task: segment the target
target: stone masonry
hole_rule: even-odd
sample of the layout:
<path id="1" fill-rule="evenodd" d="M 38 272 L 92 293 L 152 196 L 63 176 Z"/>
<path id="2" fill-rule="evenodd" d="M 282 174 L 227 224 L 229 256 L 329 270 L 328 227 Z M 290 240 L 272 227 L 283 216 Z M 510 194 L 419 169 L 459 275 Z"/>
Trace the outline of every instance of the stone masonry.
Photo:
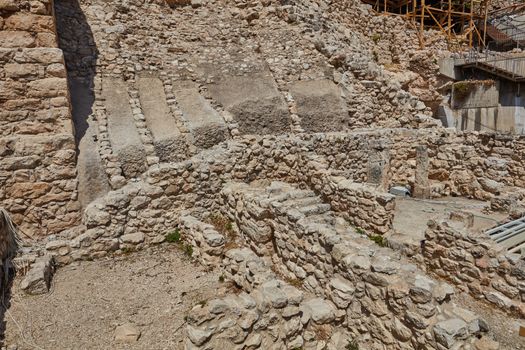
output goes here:
<path id="1" fill-rule="evenodd" d="M 0 202 L 12 215 L 13 219 L 21 230 L 32 236 L 43 236 L 60 232 L 79 223 L 80 219 L 80 208 L 77 197 L 76 160 L 75 143 L 69 103 L 69 97 L 63 55 L 57 44 L 52 1 L 15 1 L 7 0 L 0 3 L 0 154 L 2 161 L 0 168 Z"/>

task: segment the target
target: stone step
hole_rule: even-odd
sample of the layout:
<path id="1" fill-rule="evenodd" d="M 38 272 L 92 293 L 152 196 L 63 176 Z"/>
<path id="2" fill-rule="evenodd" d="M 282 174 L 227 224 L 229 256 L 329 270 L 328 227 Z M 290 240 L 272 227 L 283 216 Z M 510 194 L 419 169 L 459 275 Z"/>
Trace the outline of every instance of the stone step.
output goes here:
<path id="1" fill-rule="evenodd" d="M 315 196 L 307 196 L 309 197 L 304 196 L 306 197 L 295 198 L 291 198 L 282 202 L 283 205 L 287 207 L 295 208 L 299 209 L 300 208 L 307 207 L 313 205 L 322 203 L 319 197 Z"/>
<path id="2" fill-rule="evenodd" d="M 200 93 L 198 85 L 192 81 L 177 81 L 173 83 L 173 92 L 179 108 L 183 115 L 184 121 L 192 136 L 194 145 L 200 148 L 207 148 L 226 140 L 229 135 L 228 128 L 222 117 L 218 113 Z"/>
<path id="3" fill-rule="evenodd" d="M 127 88 L 127 84 L 123 79 L 107 77 L 103 79 L 102 86 L 102 95 L 105 101 L 105 105 L 108 119 L 108 133 L 113 153 L 116 154 L 124 174 L 128 178 L 137 177 L 146 170 L 146 163 L 145 150 L 138 131 L 135 125 L 130 104 L 130 99 Z"/>
<path id="4" fill-rule="evenodd" d="M 297 209 L 302 213 L 307 216 L 313 215 L 317 215 L 329 212 L 331 210 L 331 206 L 329 204 L 321 203 L 317 203 L 319 204 L 315 204 L 300 208 Z"/>
<path id="5" fill-rule="evenodd" d="M 92 106 L 94 102 L 94 95 L 92 90 L 88 86 L 77 79 L 70 79 L 69 85 L 72 109 L 72 114 L 75 127 L 75 134 L 78 151 L 77 165 L 78 173 L 78 184 L 79 200 L 82 208 L 86 208 L 87 205 L 96 199 L 103 196 L 110 191 L 110 187 L 106 173 L 99 153 L 97 149 L 96 137 L 98 135 L 96 122 L 90 117 L 92 113 Z"/>
<path id="6" fill-rule="evenodd" d="M 334 226 L 336 225 L 336 219 L 332 211 L 328 211 L 326 212 L 321 214 L 309 215 L 308 218 L 309 221 L 322 224 Z"/>
<path id="7" fill-rule="evenodd" d="M 216 81 L 207 85 L 208 90 L 212 98 L 222 105 L 233 117 L 233 121 L 238 125 L 238 129 L 241 134 L 255 134 L 259 135 L 270 134 L 277 134 L 289 132 L 291 121 L 287 103 L 278 89 L 277 85 L 270 71 L 266 70 L 261 72 L 247 74 L 244 76 L 233 76 L 223 75 L 218 77 Z"/>
<path id="8" fill-rule="evenodd" d="M 301 120 L 300 124 L 303 129 L 310 132 L 315 132 L 338 131 L 348 129 L 349 120 L 348 119 L 348 111 L 345 102 L 341 97 L 342 93 L 341 88 L 330 80 L 311 80 L 309 81 L 298 81 L 293 83 L 290 87 L 290 92 L 294 99 L 297 109 L 297 113 Z M 324 117 L 319 118 L 320 114 Z"/>
<path id="9" fill-rule="evenodd" d="M 137 78 L 136 84 L 139 94 L 140 103 L 146 122 L 146 124 L 153 137 L 155 152 L 159 159 L 164 162 L 175 161 L 183 159 L 186 152 L 186 144 L 182 135 L 167 103 L 163 82 L 156 76 L 149 74 L 144 74 Z"/>

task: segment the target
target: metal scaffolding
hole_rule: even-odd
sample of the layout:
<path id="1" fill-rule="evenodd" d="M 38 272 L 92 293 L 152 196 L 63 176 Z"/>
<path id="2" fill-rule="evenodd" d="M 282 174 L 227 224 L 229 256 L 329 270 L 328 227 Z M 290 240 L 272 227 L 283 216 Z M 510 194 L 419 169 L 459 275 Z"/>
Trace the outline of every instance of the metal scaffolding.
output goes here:
<path id="1" fill-rule="evenodd" d="M 420 34 L 420 41 L 422 46 L 425 45 L 423 32 L 425 29 L 434 28 L 440 30 L 446 37 L 448 41 L 450 49 L 455 49 L 460 50 L 466 46 L 470 48 L 475 47 L 486 47 L 486 39 L 485 35 L 488 15 L 491 0 L 364 0 L 364 2 L 370 4 L 376 12 L 380 12 L 401 15 L 405 16 L 410 19 Z"/>

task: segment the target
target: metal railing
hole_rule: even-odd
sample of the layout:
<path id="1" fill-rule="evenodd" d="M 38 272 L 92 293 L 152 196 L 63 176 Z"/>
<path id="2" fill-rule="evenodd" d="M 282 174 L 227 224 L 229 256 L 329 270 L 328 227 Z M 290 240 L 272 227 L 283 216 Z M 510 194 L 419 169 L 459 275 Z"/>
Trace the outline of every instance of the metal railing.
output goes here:
<path id="1" fill-rule="evenodd" d="M 480 52 L 474 49 L 466 53 L 456 61 L 458 65 L 474 65 L 486 70 L 490 71 L 497 75 L 504 76 L 519 81 L 525 81 L 525 52 L 521 53 L 504 52 L 494 51 L 488 48 Z"/>
<path id="2" fill-rule="evenodd" d="M 487 25 L 493 27 L 493 38 L 496 42 L 497 45 L 502 47 L 511 45 L 517 48 L 525 46 L 525 16 L 521 15 L 505 15 L 493 18 L 488 21 Z"/>

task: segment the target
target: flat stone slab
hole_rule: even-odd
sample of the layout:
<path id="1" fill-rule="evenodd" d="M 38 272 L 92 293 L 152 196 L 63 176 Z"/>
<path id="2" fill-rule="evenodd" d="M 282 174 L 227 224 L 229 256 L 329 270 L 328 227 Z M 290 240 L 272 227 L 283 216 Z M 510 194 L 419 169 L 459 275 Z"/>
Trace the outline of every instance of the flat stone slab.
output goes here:
<path id="1" fill-rule="evenodd" d="M 174 83 L 173 90 L 178 104 L 183 114 L 186 124 L 192 135 L 194 144 L 198 147 L 203 148 L 208 148 L 227 139 L 228 133 L 227 125 L 219 114 L 199 92 L 198 85 L 191 81 L 179 81 Z"/>
<path id="2" fill-rule="evenodd" d="M 156 153 L 160 160 L 164 162 L 181 160 L 185 156 L 186 145 L 180 131 L 167 103 L 163 82 L 158 77 L 151 75 L 142 75 L 137 78 L 136 86 L 138 87 L 140 103 L 146 120 L 147 127 L 152 133 Z"/>
<path id="3" fill-rule="evenodd" d="M 312 132 L 319 132 L 340 131 L 348 128 L 348 112 L 345 102 L 341 96 L 341 88 L 329 80 L 312 80 L 310 81 L 298 81 L 290 85 L 290 91 L 295 101 L 297 109 L 297 113 L 301 119 L 301 126 L 305 131 Z"/>
<path id="4" fill-rule="evenodd" d="M 135 125 L 129 101 L 129 97 L 126 84 L 122 79 L 114 78 L 103 78 L 102 88 L 108 119 L 108 132 L 113 152 L 116 154 L 120 162 L 125 176 L 128 177 L 136 177 L 146 170 L 145 163 L 145 151 L 138 132 Z"/>
<path id="5" fill-rule="evenodd" d="M 276 134 L 290 132 L 290 117 L 287 104 L 282 95 L 279 91 L 275 82 L 269 71 L 264 72 L 254 73 L 244 76 L 223 76 L 219 78 L 217 82 L 208 85 L 208 89 L 212 97 L 217 101 L 223 105 L 225 109 L 233 115 L 233 119 L 238 125 L 241 134 Z"/>
<path id="6" fill-rule="evenodd" d="M 96 142 L 94 138 L 97 134 L 97 124 L 89 117 L 92 113 L 92 104 L 94 100 L 93 94 L 89 87 L 77 80 L 73 79 L 70 82 L 70 90 L 72 109 L 72 113 L 74 121 L 77 140 L 78 154 L 77 166 L 78 172 L 78 179 L 79 201 L 84 209 L 88 204 L 97 198 L 101 197 L 109 192 L 110 188 L 107 176 L 101 159 L 98 151 Z"/>

